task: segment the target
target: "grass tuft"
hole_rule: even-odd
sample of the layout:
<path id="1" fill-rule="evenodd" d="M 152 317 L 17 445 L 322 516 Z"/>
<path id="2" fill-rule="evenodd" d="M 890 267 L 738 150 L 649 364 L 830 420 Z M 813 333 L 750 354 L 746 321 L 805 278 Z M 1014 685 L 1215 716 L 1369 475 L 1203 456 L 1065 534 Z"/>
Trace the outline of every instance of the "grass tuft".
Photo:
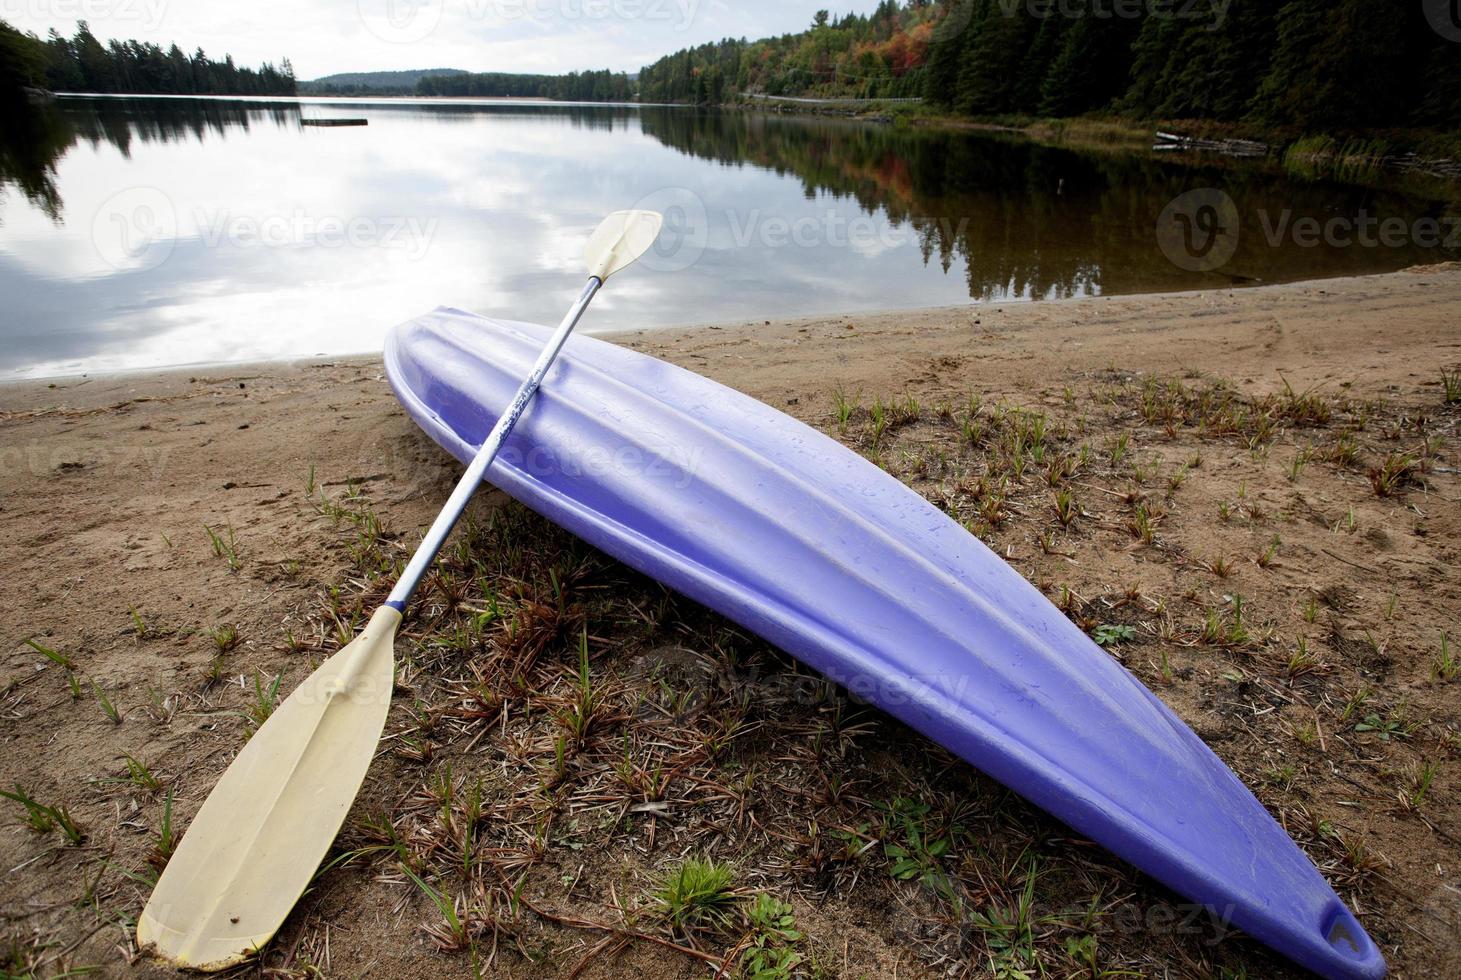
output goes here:
<path id="1" fill-rule="evenodd" d="M 146 765 L 129 754 L 124 754 L 127 771 L 127 779 L 140 789 L 150 792 L 156 792 L 162 788 L 161 782 L 158 778 Z"/>
<path id="2" fill-rule="evenodd" d="M 99 705 L 108 719 L 114 724 L 119 725 L 123 722 L 123 716 L 110 698 L 94 678 L 91 684 Z"/>
<path id="3" fill-rule="evenodd" d="M 147 862 L 159 873 L 163 871 L 176 848 L 178 839 L 173 828 L 173 799 L 174 789 L 170 786 L 164 799 L 163 810 L 157 836 L 154 842 L 153 850 Z"/>
<path id="4" fill-rule="evenodd" d="M 1455 678 L 1461 671 L 1461 665 L 1449 647 L 1449 635 L 1443 632 L 1441 636 L 1440 649 L 1433 665 L 1432 675 L 1435 680 L 1449 681 Z"/>
<path id="5" fill-rule="evenodd" d="M 1368 474 L 1371 485 L 1376 495 L 1382 497 L 1391 497 L 1399 495 L 1411 480 L 1418 464 L 1410 454 L 1399 452 L 1393 452 L 1378 466 L 1371 468 Z"/>
<path id="6" fill-rule="evenodd" d="M 44 805 L 35 800 L 20 784 L 16 783 L 13 791 L 0 790 L 0 796 L 22 805 L 26 811 L 25 824 L 38 833 L 48 833 L 53 830 L 59 830 L 71 845 L 78 845 L 83 841 L 85 836 L 81 828 L 73 819 L 65 805 L 50 806 Z"/>
<path id="7" fill-rule="evenodd" d="M 665 874 L 651 895 L 662 918 L 675 932 L 687 935 L 702 931 L 718 933 L 726 932 L 733 923 L 742 898 L 734 885 L 734 873 L 729 865 L 692 857 Z"/>
<path id="8" fill-rule="evenodd" d="M 222 624 L 208 630 L 208 634 L 212 639 L 219 654 L 230 652 L 237 647 L 240 641 L 240 636 L 238 628 L 235 624 Z"/>
<path id="9" fill-rule="evenodd" d="M 264 724 L 272 715 L 278 705 L 278 697 L 282 674 L 276 675 L 271 683 L 265 686 L 262 674 L 256 673 L 253 681 L 254 691 L 254 698 L 248 707 L 248 714 L 256 729 Z"/>
<path id="10" fill-rule="evenodd" d="M 433 937 L 441 948 L 448 951 L 466 949 L 472 944 L 468 917 L 460 902 L 449 897 L 429 884 L 403 863 L 399 868 L 432 903 L 441 917 L 443 923 L 426 928 L 427 933 Z"/>
<path id="11" fill-rule="evenodd" d="M 241 568 L 242 564 L 238 551 L 235 531 L 231 524 L 227 524 L 222 533 L 216 531 L 208 525 L 204 525 L 214 556 L 225 559 L 231 572 L 236 572 Z"/>

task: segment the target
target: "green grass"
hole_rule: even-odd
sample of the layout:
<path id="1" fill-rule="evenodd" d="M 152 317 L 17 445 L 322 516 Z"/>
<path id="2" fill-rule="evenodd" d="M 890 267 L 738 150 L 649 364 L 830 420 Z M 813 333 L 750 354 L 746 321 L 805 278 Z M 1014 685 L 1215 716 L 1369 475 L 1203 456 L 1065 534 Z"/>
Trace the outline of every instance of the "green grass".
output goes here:
<path id="1" fill-rule="evenodd" d="M 232 524 L 227 524 L 221 534 L 208 525 L 204 525 L 213 553 L 217 557 L 224 558 L 231 572 L 236 572 L 241 568 L 242 563 L 238 553 L 236 534 Z"/>
<path id="2" fill-rule="evenodd" d="M 887 871 L 892 878 L 902 881 L 917 880 L 933 889 L 946 882 L 943 860 L 951 855 L 954 837 L 961 831 L 959 827 L 946 825 L 938 821 L 931 805 L 920 800 L 900 796 L 885 806 L 884 854 L 891 862 Z"/>
<path id="3" fill-rule="evenodd" d="M 1038 914 L 1035 891 L 1039 873 L 1033 859 L 1024 874 L 1022 887 L 1011 894 L 965 912 L 966 923 L 974 934 L 979 936 L 991 962 L 991 976 L 1006 978 L 1045 976 L 1049 974 L 1039 942 L 1041 936 L 1052 929 L 1067 927 L 1066 917 L 1058 915 Z"/>
<path id="4" fill-rule="evenodd" d="M 1395 152 L 1388 140 L 1348 138 L 1341 141 L 1329 135 L 1318 134 L 1303 137 L 1292 142 L 1284 151 L 1283 164 L 1289 173 L 1307 180 L 1327 177 L 1350 181 L 1361 181 L 1373 178 L 1381 171 L 1385 158 Z"/>
<path id="5" fill-rule="evenodd" d="M 1278 550 L 1282 543 L 1279 536 L 1275 535 L 1271 540 L 1267 548 L 1260 552 L 1255 559 L 1255 562 L 1259 568 L 1266 569 L 1272 567 L 1276 559 Z"/>
<path id="6" fill-rule="evenodd" d="M 1442 380 L 1444 403 L 1448 405 L 1461 404 L 1461 371 L 1453 371 L 1449 372 L 1442 372 Z"/>
<path id="7" fill-rule="evenodd" d="M 1305 675 L 1321 672 L 1325 666 L 1321 658 L 1309 649 L 1306 639 L 1301 637 L 1298 641 L 1296 650 L 1290 655 L 1285 666 L 1286 675 L 1291 681 Z"/>
<path id="8" fill-rule="evenodd" d="M 652 893 L 653 902 L 661 917 L 675 932 L 687 935 L 699 932 L 723 933 L 727 931 L 734 921 L 743 898 L 734 885 L 734 872 L 729 865 L 692 857 L 663 875 Z"/>
<path id="9" fill-rule="evenodd" d="M 1449 681 L 1455 678 L 1461 671 L 1461 665 L 1449 647 L 1449 636 L 1443 631 L 1440 642 L 1440 648 L 1433 665 L 1432 676 L 1438 680 Z"/>
<path id="10" fill-rule="evenodd" d="M 152 854 L 149 861 L 158 872 L 162 872 L 177 846 L 177 838 L 173 826 L 173 799 L 174 789 L 170 787 L 165 796 L 161 818 Z"/>
<path id="11" fill-rule="evenodd" d="M 266 687 L 261 673 L 256 673 L 253 680 L 254 696 L 247 709 L 248 715 L 256 729 L 264 724 L 272 715 L 278 706 L 279 690 L 283 674 L 277 675 Z"/>
<path id="12" fill-rule="evenodd" d="M 20 784 L 16 783 L 13 791 L 0 790 L 0 796 L 22 805 L 26 812 L 24 823 L 37 833 L 48 833 L 53 830 L 59 830 L 69 843 L 77 846 L 84 840 L 85 834 L 64 805 L 46 806 L 35 800 Z"/>
<path id="13" fill-rule="evenodd" d="M 1132 535 L 1143 544 L 1149 546 L 1155 543 L 1155 528 L 1160 515 L 1155 515 L 1152 510 L 1144 503 L 1137 503 L 1130 518 L 1127 522 L 1127 528 Z"/>
<path id="14" fill-rule="evenodd" d="M 890 419 L 888 409 L 878 396 L 869 410 L 873 425 L 871 443 L 874 448 L 878 446 L 888 427 Z"/>
<path id="15" fill-rule="evenodd" d="M 560 717 L 560 722 L 579 746 L 587 740 L 601 707 L 590 671 L 586 630 L 580 635 L 579 648 L 579 667 L 572 699 L 566 710 Z"/>
<path id="16" fill-rule="evenodd" d="M 843 387 L 839 385 L 833 392 L 834 408 L 839 433 L 845 434 L 847 426 L 860 406 L 860 395 L 848 396 Z"/>
<path id="17" fill-rule="evenodd" d="M 1317 621 L 1319 605 L 1317 596 L 1310 595 L 1302 608 L 1302 616 L 1306 623 L 1313 624 Z"/>
<path id="18" fill-rule="evenodd" d="M 1401 493 L 1417 468 L 1416 460 L 1407 453 L 1392 451 L 1382 463 L 1369 471 L 1369 479 L 1375 494 L 1381 497 L 1393 497 Z"/>
<path id="19" fill-rule="evenodd" d="M 123 716 L 110 698 L 97 681 L 93 679 L 91 683 L 96 699 L 104 714 L 113 724 L 120 725 L 123 721 Z"/>
<path id="20" fill-rule="evenodd" d="M 1412 775 L 1411 782 L 1408 792 L 1404 797 L 1404 801 L 1411 810 L 1420 810 L 1439 770 L 1438 764 L 1430 759 L 1419 765 Z"/>
<path id="21" fill-rule="evenodd" d="M 400 869 L 432 903 L 442 920 L 442 925 L 425 929 L 444 950 L 460 950 L 468 947 L 471 942 L 468 920 L 457 902 L 429 884 L 402 862 Z"/>
<path id="22" fill-rule="evenodd" d="M 1199 636 L 1202 643 L 1229 648 L 1240 648 L 1248 645 L 1252 638 L 1244 619 L 1244 603 L 1241 596 L 1233 596 L 1231 613 L 1220 609 L 1208 609 Z"/>
<path id="23" fill-rule="evenodd" d="M 25 644 L 55 664 L 68 671 L 75 671 L 75 663 L 67 656 L 43 645 L 33 639 L 26 639 Z"/>
<path id="24" fill-rule="evenodd" d="M 222 624 L 208 630 L 208 634 L 213 641 L 217 650 L 220 654 L 229 652 L 236 648 L 240 641 L 239 628 L 234 624 Z"/>
<path id="25" fill-rule="evenodd" d="M 1054 500 L 1054 509 L 1056 518 L 1063 528 L 1069 529 L 1078 517 L 1081 509 L 1070 490 L 1063 489 L 1056 492 Z"/>
<path id="26" fill-rule="evenodd" d="M 157 777 L 146 765 L 129 754 L 124 754 L 127 772 L 127 779 L 140 789 L 150 792 L 156 792 L 162 788 L 161 782 Z"/>

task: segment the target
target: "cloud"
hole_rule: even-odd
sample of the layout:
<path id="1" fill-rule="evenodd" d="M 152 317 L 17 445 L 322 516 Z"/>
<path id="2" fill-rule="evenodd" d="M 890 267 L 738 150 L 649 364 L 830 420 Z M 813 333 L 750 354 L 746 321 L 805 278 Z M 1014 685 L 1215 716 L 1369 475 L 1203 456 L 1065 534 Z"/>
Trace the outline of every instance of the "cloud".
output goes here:
<path id="1" fill-rule="evenodd" d="M 475 71 L 550 73 L 607 68 L 632 72 L 675 50 L 732 36 L 756 38 L 803 30 L 828 0 L 583 0 L 258 0 L 243 7 L 204 0 L 0 0 L 0 18 L 43 36 L 51 27 L 69 35 L 83 18 L 100 38 L 133 38 L 191 50 L 200 47 L 212 55 L 232 54 L 239 64 L 253 65 L 289 56 L 300 78 L 309 79 L 339 72 L 451 67 Z M 847 0 L 835 5 L 838 12 L 871 12 L 878 0 Z"/>

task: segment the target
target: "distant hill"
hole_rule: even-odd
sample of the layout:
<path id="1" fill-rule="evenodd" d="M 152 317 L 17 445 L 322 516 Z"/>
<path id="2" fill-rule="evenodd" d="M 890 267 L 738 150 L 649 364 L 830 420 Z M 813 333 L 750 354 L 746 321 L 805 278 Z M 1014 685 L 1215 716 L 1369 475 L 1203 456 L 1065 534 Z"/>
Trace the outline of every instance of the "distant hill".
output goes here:
<path id="1" fill-rule="evenodd" d="M 399 96 L 499 98 L 503 97 L 536 98 L 563 101 L 626 102 L 636 98 L 633 76 L 608 70 L 576 72 L 560 75 L 541 75 L 510 73 L 471 73 L 455 68 L 398 71 L 341 73 L 298 83 L 299 94 L 319 96 Z"/>
<path id="2" fill-rule="evenodd" d="M 469 74 L 461 69 L 437 68 L 416 70 L 341 73 L 299 83 L 300 91 L 307 94 L 371 92 L 379 94 L 392 93 L 413 93 L 421 79 L 458 76 Z"/>

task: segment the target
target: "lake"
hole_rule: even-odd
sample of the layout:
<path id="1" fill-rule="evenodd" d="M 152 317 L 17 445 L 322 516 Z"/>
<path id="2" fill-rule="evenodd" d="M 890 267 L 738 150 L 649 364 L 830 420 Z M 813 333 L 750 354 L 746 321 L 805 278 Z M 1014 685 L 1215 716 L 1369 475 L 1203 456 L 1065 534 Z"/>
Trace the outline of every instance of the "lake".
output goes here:
<path id="1" fill-rule="evenodd" d="M 605 212 L 636 206 L 665 211 L 668 226 L 654 252 L 602 294 L 584 325 L 588 332 L 955 304 L 1237 286 L 1387 270 L 1461 256 L 1455 193 L 1388 180 L 1369 185 L 1295 175 L 1276 165 L 1128 150 L 1052 147 L 1009 135 L 687 108 L 480 102 L 62 97 L 0 134 L 0 379 L 378 350 L 389 326 L 443 304 L 514 319 L 555 322 L 582 287 L 582 243 Z M 367 127 L 319 127 L 304 122 L 363 117 Z"/>

